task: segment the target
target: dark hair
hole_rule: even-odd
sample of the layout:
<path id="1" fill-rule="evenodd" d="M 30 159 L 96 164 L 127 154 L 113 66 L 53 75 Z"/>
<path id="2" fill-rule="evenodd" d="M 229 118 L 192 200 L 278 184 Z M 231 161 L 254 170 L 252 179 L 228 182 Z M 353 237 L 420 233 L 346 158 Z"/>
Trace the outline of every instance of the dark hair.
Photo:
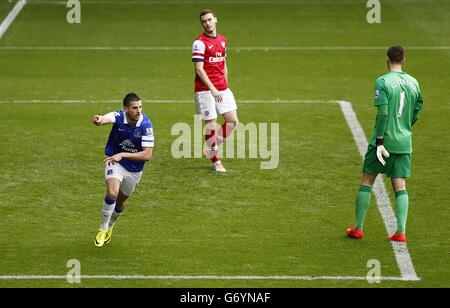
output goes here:
<path id="1" fill-rule="evenodd" d="M 400 64 L 403 62 L 404 58 L 404 49 L 400 46 L 392 46 L 388 49 L 387 54 L 387 56 L 392 64 Z"/>
<path id="2" fill-rule="evenodd" d="M 123 102 L 123 106 L 129 106 L 130 103 L 136 101 L 140 101 L 141 99 L 137 94 L 133 93 L 129 93 L 124 97 Z"/>
<path id="3" fill-rule="evenodd" d="M 201 17 L 210 13 L 215 17 L 216 17 L 215 13 L 211 10 L 210 9 L 206 9 L 201 11 L 199 17 L 201 21 Z"/>

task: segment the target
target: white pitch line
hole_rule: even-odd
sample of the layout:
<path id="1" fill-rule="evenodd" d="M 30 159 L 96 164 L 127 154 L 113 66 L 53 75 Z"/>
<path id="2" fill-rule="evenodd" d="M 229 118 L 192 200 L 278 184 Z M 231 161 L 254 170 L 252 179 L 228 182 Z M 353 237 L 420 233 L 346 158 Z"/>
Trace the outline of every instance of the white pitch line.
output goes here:
<path id="1" fill-rule="evenodd" d="M 365 134 L 353 110 L 351 103 L 347 101 L 331 100 L 302 100 L 294 99 L 292 100 L 242 100 L 237 102 L 247 104 L 262 103 L 277 104 L 275 103 L 288 104 L 299 104 L 326 103 L 339 104 L 342 112 L 355 140 L 358 150 L 363 159 L 368 146 L 368 144 Z M 374 192 L 379 210 L 386 228 L 387 234 L 392 234 L 396 229 L 397 223 L 387 191 L 381 176 L 378 176 L 374 186 Z M 402 277 L 384 277 L 383 280 L 420 281 L 415 271 L 406 243 L 402 243 L 392 242 L 393 251 Z M 173 277 L 171 278 L 141 278 L 144 279 L 189 279 L 187 278 L 172 278 L 175 277 L 202 277 L 205 279 L 239 279 L 235 277 L 261 277 L 257 279 L 275 279 L 272 277 L 282 277 L 286 280 L 361 280 L 366 277 L 329 276 L 311 277 L 313 276 L 266 276 L 273 278 L 264 278 L 265 276 L 84 276 L 87 277 Z M 0 104 L 9 103 L 66 103 L 70 104 L 85 103 L 120 103 L 119 101 L 113 100 L 14 100 L 0 101 Z M 193 103 L 193 100 L 144 100 L 148 103 L 161 103 L 165 104 L 176 103 Z M 3 277 L 66 277 L 64 276 L 0 276 L 1 279 L 8 279 Z M 117 279 L 127 279 L 125 278 L 114 278 Z M 192 279 L 202 279 L 200 278 L 189 278 Z M 128 278 L 132 280 L 138 278 Z"/>
<path id="2" fill-rule="evenodd" d="M 397 223 L 396 217 L 393 211 L 389 197 L 381 175 L 379 175 L 374 184 L 374 191 L 379 211 L 383 219 L 388 236 L 396 231 Z M 363 159 L 368 146 L 368 143 L 364 132 L 353 110 L 350 102 L 340 101 L 339 103 L 345 118 L 351 130 L 360 154 Z M 405 279 L 420 280 L 417 276 L 406 243 L 391 242 L 398 266 L 400 270 L 401 277 Z"/>
<path id="3" fill-rule="evenodd" d="M 8 15 L 0 25 L 0 39 L 4 34 L 15 19 L 27 2 L 25 1 L 27 0 L 19 0 L 11 11 Z"/>
<path id="4" fill-rule="evenodd" d="M 0 50 L 27 51 L 190 51 L 192 48 L 188 46 L 0 46 Z M 241 51 L 301 51 L 364 51 L 387 50 L 388 46 L 235 46 L 228 49 L 238 52 Z M 450 50 L 450 46 L 406 46 L 405 49 L 410 50 Z"/>
<path id="5" fill-rule="evenodd" d="M 368 281 L 368 277 L 358 276 L 277 276 L 279 275 L 271 276 L 226 276 L 204 275 L 124 275 L 82 275 L 78 276 L 70 276 L 69 278 L 92 279 L 130 280 L 286 280 L 309 281 L 325 280 L 332 281 Z M 0 276 L 0 280 L 50 280 L 67 279 L 68 276 L 57 275 L 18 275 L 16 276 Z M 378 279 L 384 281 L 418 281 L 417 279 L 397 277 L 369 277 L 369 281 Z"/>

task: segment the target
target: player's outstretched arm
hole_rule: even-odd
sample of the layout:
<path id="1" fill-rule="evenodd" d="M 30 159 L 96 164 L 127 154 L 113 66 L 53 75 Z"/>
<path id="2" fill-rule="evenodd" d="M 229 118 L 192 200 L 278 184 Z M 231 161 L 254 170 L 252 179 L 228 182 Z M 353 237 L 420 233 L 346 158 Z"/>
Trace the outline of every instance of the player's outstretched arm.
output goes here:
<path id="1" fill-rule="evenodd" d="M 102 116 L 103 115 L 94 115 L 92 118 L 92 122 L 93 124 L 98 126 L 106 124 L 110 124 L 114 122 L 115 118 L 114 113 L 109 113 Z"/>

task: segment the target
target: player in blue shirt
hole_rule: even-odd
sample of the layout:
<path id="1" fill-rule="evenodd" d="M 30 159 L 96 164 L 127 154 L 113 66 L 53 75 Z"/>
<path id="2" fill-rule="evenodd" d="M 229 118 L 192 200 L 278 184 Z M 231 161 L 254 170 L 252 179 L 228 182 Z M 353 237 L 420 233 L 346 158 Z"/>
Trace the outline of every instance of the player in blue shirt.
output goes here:
<path id="1" fill-rule="evenodd" d="M 142 102 L 138 95 L 134 93 L 128 93 L 123 100 L 123 110 L 109 113 L 102 116 L 98 115 L 93 116 L 92 121 L 95 125 L 113 124 L 105 150 L 105 178 L 107 191 L 102 208 L 102 223 L 98 232 L 95 238 L 94 243 L 97 247 L 101 247 L 105 244 L 110 242 L 114 224 L 120 216 L 124 210 L 124 202 L 131 196 L 140 180 L 145 162 L 151 159 L 154 145 L 154 138 L 152 122 L 142 111 Z"/>

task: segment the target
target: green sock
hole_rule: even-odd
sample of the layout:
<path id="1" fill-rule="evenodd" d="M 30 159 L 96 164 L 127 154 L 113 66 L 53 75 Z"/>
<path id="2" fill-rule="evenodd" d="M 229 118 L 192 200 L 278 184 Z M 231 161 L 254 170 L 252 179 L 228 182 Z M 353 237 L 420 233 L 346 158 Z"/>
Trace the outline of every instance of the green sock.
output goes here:
<path id="1" fill-rule="evenodd" d="M 372 192 L 372 188 L 368 186 L 362 185 L 361 184 L 357 195 L 356 204 L 356 224 L 355 229 L 363 229 L 364 220 L 368 209 L 370 204 Z"/>
<path id="2" fill-rule="evenodd" d="M 409 199 L 408 193 L 405 189 L 400 191 L 396 192 L 396 206 L 397 228 L 397 233 L 404 233 L 406 229 L 407 215 L 408 215 Z"/>

